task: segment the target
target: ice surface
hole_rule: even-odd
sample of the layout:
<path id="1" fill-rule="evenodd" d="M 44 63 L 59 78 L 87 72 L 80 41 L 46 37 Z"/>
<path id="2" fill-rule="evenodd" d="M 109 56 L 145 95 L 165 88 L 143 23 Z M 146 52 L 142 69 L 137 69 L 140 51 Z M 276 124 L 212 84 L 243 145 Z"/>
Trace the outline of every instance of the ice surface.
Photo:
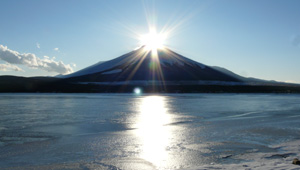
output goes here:
<path id="1" fill-rule="evenodd" d="M 300 167 L 291 163 L 294 158 L 300 158 L 299 136 L 300 132 L 300 95 L 256 94 L 174 94 L 154 95 L 114 94 L 0 94 L 0 169 L 299 169 Z"/>

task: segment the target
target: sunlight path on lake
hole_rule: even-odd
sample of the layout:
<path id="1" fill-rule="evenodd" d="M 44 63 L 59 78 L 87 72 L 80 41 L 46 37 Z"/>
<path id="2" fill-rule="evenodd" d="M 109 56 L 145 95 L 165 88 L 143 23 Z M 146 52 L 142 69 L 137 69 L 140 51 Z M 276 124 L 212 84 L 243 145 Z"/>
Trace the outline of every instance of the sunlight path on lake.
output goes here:
<path id="1" fill-rule="evenodd" d="M 168 158 L 168 154 L 165 148 L 169 145 L 171 134 L 167 126 L 163 126 L 171 122 L 170 117 L 168 113 L 168 109 L 166 106 L 165 97 L 161 96 L 148 96 L 141 99 L 140 112 L 137 119 L 137 135 L 141 141 L 142 145 L 141 158 L 142 158 L 150 162 L 156 166 L 161 166 L 166 163 Z"/>

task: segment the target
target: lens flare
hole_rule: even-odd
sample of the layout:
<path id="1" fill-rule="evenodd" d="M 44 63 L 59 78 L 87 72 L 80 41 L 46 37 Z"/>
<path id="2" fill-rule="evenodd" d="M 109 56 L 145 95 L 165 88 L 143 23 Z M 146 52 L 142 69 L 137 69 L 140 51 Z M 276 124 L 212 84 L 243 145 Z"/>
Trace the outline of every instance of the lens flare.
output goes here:
<path id="1" fill-rule="evenodd" d="M 141 88 L 137 88 L 139 87 L 135 88 L 134 88 L 133 92 L 135 93 L 133 94 L 140 95 L 142 92 Z"/>

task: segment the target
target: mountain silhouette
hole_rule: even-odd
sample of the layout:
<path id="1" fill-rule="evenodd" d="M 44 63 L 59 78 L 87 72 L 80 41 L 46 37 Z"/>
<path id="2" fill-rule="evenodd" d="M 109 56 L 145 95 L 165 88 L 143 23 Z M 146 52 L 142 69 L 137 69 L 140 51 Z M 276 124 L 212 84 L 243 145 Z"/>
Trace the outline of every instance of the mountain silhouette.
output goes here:
<path id="1" fill-rule="evenodd" d="M 214 68 L 187 58 L 167 48 L 152 50 L 147 50 L 143 45 L 143 47 L 106 62 L 101 62 L 64 77 L 71 81 L 82 82 L 108 82 L 149 81 L 164 82 L 169 83 L 173 81 L 201 81 L 236 82 L 241 82 L 241 80 L 234 76 L 225 73 Z"/>

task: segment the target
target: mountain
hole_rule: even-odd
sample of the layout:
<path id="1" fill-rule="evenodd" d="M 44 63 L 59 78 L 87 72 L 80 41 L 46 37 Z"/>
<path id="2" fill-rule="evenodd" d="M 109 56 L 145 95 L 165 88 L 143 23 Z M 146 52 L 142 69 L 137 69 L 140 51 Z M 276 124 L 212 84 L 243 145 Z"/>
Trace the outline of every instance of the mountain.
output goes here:
<path id="1" fill-rule="evenodd" d="M 290 92 L 300 93 L 300 85 L 296 84 L 291 84 L 273 81 L 269 81 L 252 78 L 243 77 L 232 72 L 224 68 L 215 66 L 208 66 L 185 57 L 167 48 L 154 50 L 149 50 L 144 46 L 138 49 L 111 60 L 97 63 L 84 69 L 68 75 L 59 75 L 55 77 L 29 77 L 29 78 L 10 76 L 0 76 L 0 92 L 91 92 L 133 92 L 134 89 L 139 88 L 144 92 L 167 92 L 171 93 L 186 92 L 216 92 L 263 93 L 268 93 L 272 92 L 281 93 L 292 93 Z"/>
<path id="2" fill-rule="evenodd" d="M 60 79 L 52 77 L 26 77 L 8 76 L 0 76 L 0 92 L 36 92 L 40 91 L 41 87 L 46 87 L 50 84 L 52 84 L 57 82 L 62 79 Z"/>
<path id="3" fill-rule="evenodd" d="M 158 82 L 170 84 L 181 81 L 188 82 L 208 81 L 221 82 L 242 82 L 239 78 L 225 73 L 217 69 L 192 60 L 174 52 L 167 48 L 159 49 L 156 51 L 146 50 L 145 47 L 141 47 L 141 48 L 109 61 L 98 63 L 77 72 L 64 76 L 69 80 L 74 82 L 97 83 L 99 84 L 112 82 L 120 84 L 121 83 L 134 83 L 136 84 L 150 82 Z"/>

